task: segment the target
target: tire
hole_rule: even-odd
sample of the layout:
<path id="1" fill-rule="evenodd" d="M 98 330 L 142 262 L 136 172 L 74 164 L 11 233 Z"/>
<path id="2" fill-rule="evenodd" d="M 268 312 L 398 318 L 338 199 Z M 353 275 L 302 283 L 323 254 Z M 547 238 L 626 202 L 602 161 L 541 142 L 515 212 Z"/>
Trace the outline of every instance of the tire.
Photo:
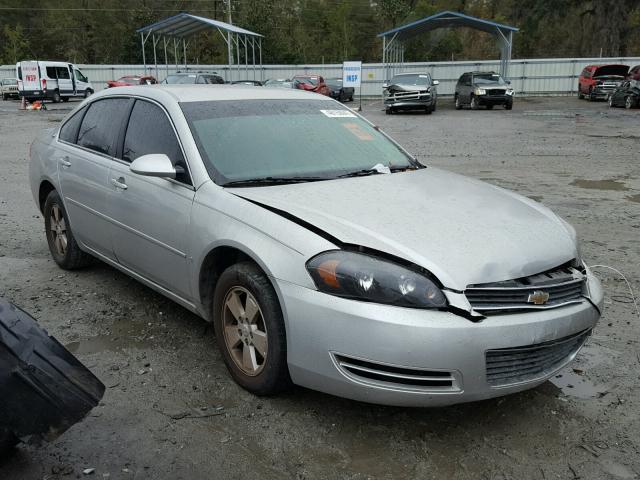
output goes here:
<path id="1" fill-rule="evenodd" d="M 231 266 L 224 271 L 219 278 L 215 289 L 212 315 L 217 343 L 227 367 L 233 379 L 243 388 L 256 395 L 273 395 L 288 389 L 292 386 L 287 363 L 286 332 L 282 313 L 276 293 L 266 275 L 252 262 L 243 262 Z M 247 305 L 252 305 L 253 318 L 246 318 Z M 236 305 L 235 312 L 228 305 Z"/>
<path id="2" fill-rule="evenodd" d="M 437 106 L 437 102 L 434 102 L 431 107 L 431 112 L 436 112 Z"/>
<path id="3" fill-rule="evenodd" d="M 4 94 L 2 96 L 2 100 L 5 101 L 8 99 L 8 95 Z"/>
<path id="4" fill-rule="evenodd" d="M 67 103 L 69 101 L 69 97 L 62 97 L 62 101 L 65 103 Z"/>
<path id="5" fill-rule="evenodd" d="M 513 106 L 513 101 L 506 103 L 504 106 L 505 109 L 508 110 L 512 110 Z"/>
<path id="6" fill-rule="evenodd" d="M 596 99 L 593 93 L 592 89 L 590 89 L 588 95 L 588 99 L 590 102 L 594 102 Z"/>
<path id="7" fill-rule="evenodd" d="M 577 95 L 579 100 L 580 98 L 581 100 L 585 98 L 584 95 L 581 90 L 580 84 L 578 84 Z"/>
<path id="8" fill-rule="evenodd" d="M 89 266 L 93 261 L 93 257 L 81 250 L 78 245 L 73 235 L 65 208 L 61 199 L 55 189 L 47 197 L 45 202 L 43 215 L 45 220 L 46 237 L 50 252 L 55 262 L 62 268 L 66 270 L 71 270 Z"/>
<path id="9" fill-rule="evenodd" d="M 631 109 L 635 106 L 634 103 L 635 103 L 632 97 L 631 96 L 627 96 L 625 99 L 625 108 L 627 109 Z"/>
<path id="10" fill-rule="evenodd" d="M 487 105 L 486 106 L 487 110 L 492 110 L 494 106 L 495 105 L 489 104 Z"/>
<path id="11" fill-rule="evenodd" d="M 51 440 L 85 417 L 88 412 L 97 405 L 103 396 L 105 387 L 96 377 L 56 340 L 52 337 L 27 313 L 0 298 L 0 392 L 0 410 L 2 414 L 0 432 L 0 452 L 10 449 L 22 438 L 33 436 Z"/>
<path id="12" fill-rule="evenodd" d="M 460 100 L 458 95 L 456 94 L 454 98 L 454 105 L 456 110 L 461 110 L 462 108 L 462 104 Z"/>
<path id="13" fill-rule="evenodd" d="M 426 108 L 425 106 L 425 112 L 427 115 L 431 115 L 433 111 L 431 106 L 427 106 Z"/>
<path id="14" fill-rule="evenodd" d="M 86 89 L 84 93 L 84 98 L 88 98 L 89 97 L 94 93 L 93 90 L 89 89 Z"/>
<path id="15" fill-rule="evenodd" d="M 470 102 L 470 106 L 472 110 L 478 110 L 479 106 L 479 103 L 476 96 L 472 96 Z"/>
<path id="16" fill-rule="evenodd" d="M 393 110 L 390 108 L 386 108 L 385 111 L 386 114 L 389 115 L 393 114 Z"/>
<path id="17" fill-rule="evenodd" d="M 613 95 L 609 95 L 607 101 L 609 108 L 613 108 L 615 106 L 614 103 L 613 99 Z"/>
<path id="18" fill-rule="evenodd" d="M 58 91 L 54 91 L 54 93 L 52 99 L 53 103 L 60 103 L 61 101 L 61 97 Z"/>

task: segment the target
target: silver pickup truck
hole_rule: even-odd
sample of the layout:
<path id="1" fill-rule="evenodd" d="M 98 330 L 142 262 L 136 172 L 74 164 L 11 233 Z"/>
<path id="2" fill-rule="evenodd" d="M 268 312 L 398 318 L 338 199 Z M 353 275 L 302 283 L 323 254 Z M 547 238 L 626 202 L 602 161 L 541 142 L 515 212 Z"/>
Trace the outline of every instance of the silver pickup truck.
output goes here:
<path id="1" fill-rule="evenodd" d="M 18 91 L 17 80 L 13 78 L 5 78 L 0 81 L 0 91 L 2 96 L 2 100 L 6 100 L 10 97 L 18 98 L 19 96 Z"/>

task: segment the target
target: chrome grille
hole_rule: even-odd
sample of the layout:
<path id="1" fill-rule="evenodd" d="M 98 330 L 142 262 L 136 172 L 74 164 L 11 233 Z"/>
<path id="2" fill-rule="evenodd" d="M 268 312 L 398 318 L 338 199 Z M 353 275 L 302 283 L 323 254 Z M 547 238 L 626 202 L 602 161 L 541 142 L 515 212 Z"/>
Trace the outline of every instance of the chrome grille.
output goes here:
<path id="1" fill-rule="evenodd" d="M 382 364 L 338 354 L 334 354 L 334 358 L 339 368 L 349 377 L 381 386 L 391 386 L 402 389 L 439 390 L 455 391 L 460 390 L 459 383 L 452 372 L 427 370 Z"/>
<path id="2" fill-rule="evenodd" d="M 506 91 L 507 90 L 501 89 L 487 89 L 486 92 L 488 96 L 498 96 L 505 95 Z"/>
<path id="3" fill-rule="evenodd" d="M 488 384 L 495 387 L 504 386 L 543 378 L 557 370 L 573 359 L 575 355 L 592 331 L 588 329 L 573 335 L 556 340 L 527 346 L 490 350 L 485 353 L 486 369 L 486 376 Z"/>
<path id="4" fill-rule="evenodd" d="M 464 293 L 474 310 L 486 314 L 506 311 L 531 310 L 554 308 L 583 301 L 583 296 L 585 285 L 585 275 L 574 267 L 565 266 L 539 274 L 507 281 L 468 286 Z"/>

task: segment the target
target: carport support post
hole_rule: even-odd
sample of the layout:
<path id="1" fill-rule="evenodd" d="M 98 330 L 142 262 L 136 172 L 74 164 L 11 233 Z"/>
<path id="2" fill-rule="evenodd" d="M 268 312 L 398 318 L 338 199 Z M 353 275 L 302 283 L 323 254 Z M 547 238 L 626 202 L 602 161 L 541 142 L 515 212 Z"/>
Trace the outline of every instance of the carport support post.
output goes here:
<path id="1" fill-rule="evenodd" d="M 262 61 L 262 47 L 261 38 L 259 38 L 259 53 L 260 69 L 261 75 L 260 73 L 261 81 L 264 81 L 264 71 Z"/>
<path id="2" fill-rule="evenodd" d="M 155 73 L 156 79 L 157 81 L 158 73 L 158 68 L 157 61 L 156 50 L 157 40 L 155 35 L 154 34 L 152 38 L 153 48 L 154 57 Z M 146 75 L 146 70 L 145 73 Z"/>
<path id="3" fill-rule="evenodd" d="M 145 45 L 144 34 L 145 33 L 141 32 L 141 44 L 143 60 L 145 76 L 147 72 L 146 58 L 145 51 Z"/>
<path id="4" fill-rule="evenodd" d="M 186 45 L 186 41 L 183 37 L 182 41 L 183 43 L 183 55 L 185 71 L 187 68 L 187 64 Z"/>
<path id="5" fill-rule="evenodd" d="M 167 53 L 167 38 L 164 36 L 163 35 L 164 53 L 165 64 L 166 72 L 167 77 L 169 74 L 168 62 Z"/>

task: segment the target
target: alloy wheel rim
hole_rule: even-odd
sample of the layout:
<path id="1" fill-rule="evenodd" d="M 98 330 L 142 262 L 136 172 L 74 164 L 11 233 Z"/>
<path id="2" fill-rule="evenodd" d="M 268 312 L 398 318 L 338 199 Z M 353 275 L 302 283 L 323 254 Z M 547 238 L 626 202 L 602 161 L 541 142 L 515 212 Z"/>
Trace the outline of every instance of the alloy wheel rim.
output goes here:
<path id="1" fill-rule="evenodd" d="M 630 109 L 632 106 L 630 97 L 627 97 L 625 101 L 625 105 L 627 109 Z"/>
<path id="2" fill-rule="evenodd" d="M 59 255 L 63 256 L 66 254 L 68 243 L 66 224 L 62 210 L 59 205 L 55 204 L 52 207 L 50 217 L 50 227 L 52 242 L 54 247 Z"/>
<path id="3" fill-rule="evenodd" d="M 263 315 L 256 299 L 245 287 L 236 286 L 229 289 L 223 303 L 223 334 L 226 348 L 237 367 L 245 374 L 249 376 L 255 376 L 261 373 L 266 364 L 268 345 L 268 335 Z"/>

